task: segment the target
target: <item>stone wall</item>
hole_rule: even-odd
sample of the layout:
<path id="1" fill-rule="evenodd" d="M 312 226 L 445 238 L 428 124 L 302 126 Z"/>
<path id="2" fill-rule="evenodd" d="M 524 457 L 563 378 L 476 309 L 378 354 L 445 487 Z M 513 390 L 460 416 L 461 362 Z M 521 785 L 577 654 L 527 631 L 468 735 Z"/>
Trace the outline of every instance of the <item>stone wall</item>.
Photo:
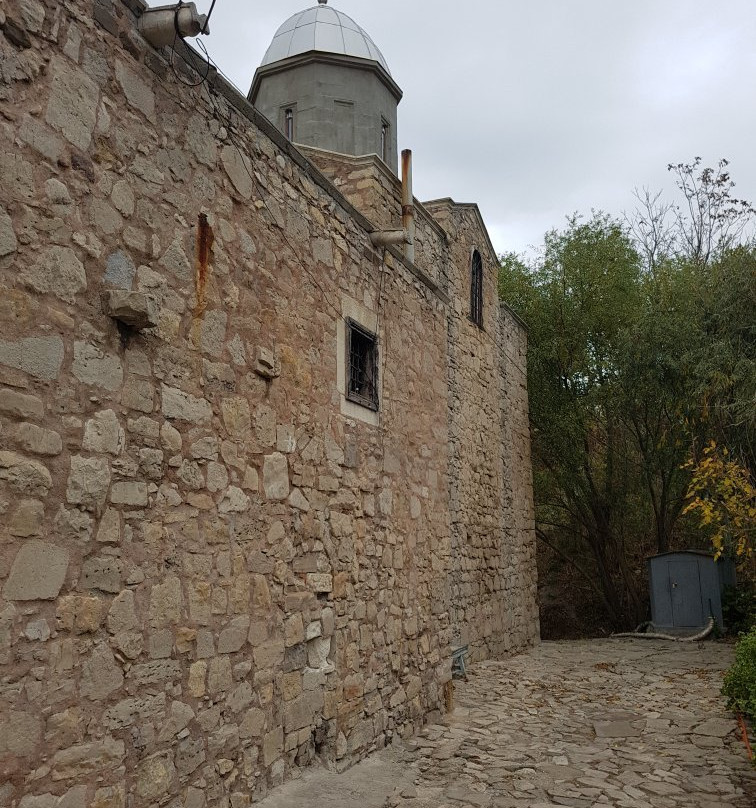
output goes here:
<path id="1" fill-rule="evenodd" d="M 455 482 L 474 452 L 460 451 L 459 413 L 449 423 L 450 387 L 457 389 L 454 323 L 463 319 L 433 278 L 392 251 L 377 254 L 370 245 L 371 223 L 214 72 L 204 85 L 143 43 L 134 26 L 138 0 L 0 1 L 0 486 L 0 807 L 245 806 L 315 757 L 341 767 L 417 727 L 444 707 L 450 672 L 450 596 L 451 542 L 463 517 L 453 497 L 463 489 L 476 550 L 463 555 L 466 580 L 477 581 L 470 609 L 456 612 L 458 622 L 479 618 L 486 587 L 497 593 L 489 608 L 512 615 L 512 641 L 490 639 L 506 619 L 491 619 L 477 654 L 526 643 L 533 635 L 529 610 L 505 603 L 495 581 L 506 568 L 497 501 L 504 502 L 501 452 L 476 442 L 501 496 L 476 518 L 471 498 L 479 472 Z M 338 377 L 345 310 L 376 317 L 383 391 L 378 419 L 344 417 Z M 485 415 L 511 434 L 518 469 L 527 463 L 527 415 L 507 416 L 496 394 L 499 354 L 493 338 L 485 343 L 486 366 L 470 363 L 485 385 Z M 145 320 L 136 327 L 106 314 L 111 292 L 119 292 L 123 319 L 140 307 Z M 522 537 L 528 535 L 527 490 L 513 483 L 511 503 L 521 502 Z M 522 359 L 523 332 L 512 319 L 511 332 L 514 364 Z M 487 525 L 493 556 L 478 552 Z M 519 571 L 526 592 L 535 566 Z"/>

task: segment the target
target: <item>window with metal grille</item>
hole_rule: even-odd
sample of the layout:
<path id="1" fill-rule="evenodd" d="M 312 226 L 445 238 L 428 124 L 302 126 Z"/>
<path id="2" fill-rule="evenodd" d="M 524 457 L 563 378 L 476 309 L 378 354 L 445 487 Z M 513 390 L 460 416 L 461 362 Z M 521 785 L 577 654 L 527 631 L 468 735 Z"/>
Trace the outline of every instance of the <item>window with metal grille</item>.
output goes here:
<path id="1" fill-rule="evenodd" d="M 474 249 L 471 262 L 470 309 L 470 319 L 477 325 L 482 328 L 483 322 L 483 263 L 480 253 Z"/>
<path id="2" fill-rule="evenodd" d="M 377 337 L 349 318 L 346 322 L 347 349 L 346 354 L 347 363 L 346 374 L 347 384 L 346 399 L 376 411 L 378 410 L 378 354 Z"/>

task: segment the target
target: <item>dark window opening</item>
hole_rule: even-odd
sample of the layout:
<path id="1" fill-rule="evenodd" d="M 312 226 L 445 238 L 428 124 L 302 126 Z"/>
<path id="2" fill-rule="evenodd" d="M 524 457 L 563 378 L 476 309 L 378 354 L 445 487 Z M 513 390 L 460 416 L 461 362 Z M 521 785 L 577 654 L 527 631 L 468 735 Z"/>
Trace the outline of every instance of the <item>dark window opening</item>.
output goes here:
<path id="1" fill-rule="evenodd" d="M 483 263 L 479 252 L 474 249 L 471 265 L 470 319 L 477 325 L 482 328 L 483 322 Z"/>
<path id="2" fill-rule="evenodd" d="M 381 130 L 380 153 L 381 159 L 388 164 L 389 134 L 389 124 L 384 120 L 382 120 Z"/>
<path id="3" fill-rule="evenodd" d="M 294 141 L 294 112 L 293 108 L 286 108 L 284 112 L 284 134 L 290 141 Z"/>
<path id="4" fill-rule="evenodd" d="M 346 326 L 347 342 L 346 350 L 347 364 L 347 382 L 346 399 L 376 411 L 378 410 L 378 356 L 377 337 L 352 320 L 347 320 Z"/>

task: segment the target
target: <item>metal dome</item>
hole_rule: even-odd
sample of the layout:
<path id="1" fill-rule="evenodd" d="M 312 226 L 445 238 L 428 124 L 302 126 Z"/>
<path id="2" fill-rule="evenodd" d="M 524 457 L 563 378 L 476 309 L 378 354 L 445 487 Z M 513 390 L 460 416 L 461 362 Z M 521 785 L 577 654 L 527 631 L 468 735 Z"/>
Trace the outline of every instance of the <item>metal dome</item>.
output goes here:
<path id="1" fill-rule="evenodd" d="M 347 15 L 321 2 L 318 6 L 306 10 L 293 15 L 278 29 L 262 61 L 261 67 L 312 51 L 331 53 L 375 61 L 390 75 L 390 71 L 383 56 L 369 35 Z"/>

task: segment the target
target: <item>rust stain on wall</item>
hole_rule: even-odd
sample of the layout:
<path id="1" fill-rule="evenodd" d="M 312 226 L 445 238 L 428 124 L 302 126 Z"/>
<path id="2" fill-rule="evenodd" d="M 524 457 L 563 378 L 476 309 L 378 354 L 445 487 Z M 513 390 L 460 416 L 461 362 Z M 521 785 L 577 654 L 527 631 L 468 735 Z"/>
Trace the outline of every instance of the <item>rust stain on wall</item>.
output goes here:
<path id="1" fill-rule="evenodd" d="M 195 317 L 201 317 L 207 306 L 206 294 L 210 271 L 210 257 L 214 241 L 214 234 L 205 213 L 199 213 L 198 218 L 198 223 L 196 239 L 196 266 L 195 270 L 196 304 L 193 312 Z"/>

